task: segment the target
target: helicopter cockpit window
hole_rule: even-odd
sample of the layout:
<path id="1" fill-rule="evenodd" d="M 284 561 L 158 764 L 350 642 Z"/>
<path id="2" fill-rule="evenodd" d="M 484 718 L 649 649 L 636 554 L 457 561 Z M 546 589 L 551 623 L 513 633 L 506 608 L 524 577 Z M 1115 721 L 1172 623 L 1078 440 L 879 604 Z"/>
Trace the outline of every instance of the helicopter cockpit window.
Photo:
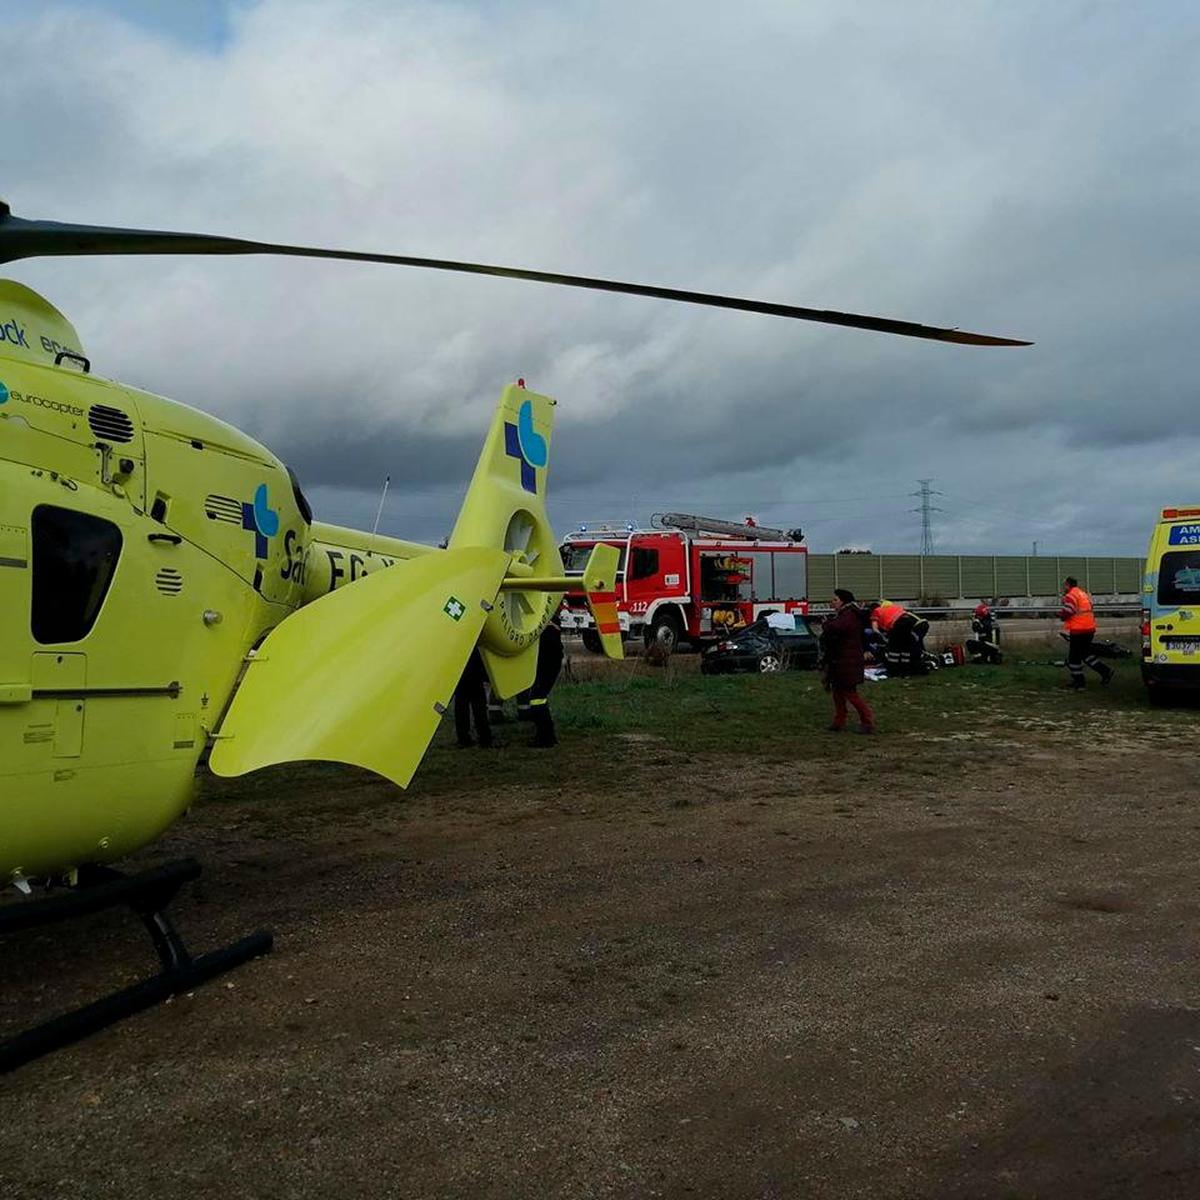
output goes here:
<path id="1" fill-rule="evenodd" d="M 300 513 L 306 524 L 311 525 L 313 514 L 311 507 L 301 488 L 298 478 L 291 467 L 286 467 L 287 473 L 291 482 L 295 502 Z"/>
<path id="2" fill-rule="evenodd" d="M 110 585 L 121 550 L 122 536 L 119 528 L 109 521 L 81 512 L 41 504 L 32 513 L 32 592 L 31 625 L 34 639 L 43 645 L 79 641 L 87 635 L 94 624 Z"/>

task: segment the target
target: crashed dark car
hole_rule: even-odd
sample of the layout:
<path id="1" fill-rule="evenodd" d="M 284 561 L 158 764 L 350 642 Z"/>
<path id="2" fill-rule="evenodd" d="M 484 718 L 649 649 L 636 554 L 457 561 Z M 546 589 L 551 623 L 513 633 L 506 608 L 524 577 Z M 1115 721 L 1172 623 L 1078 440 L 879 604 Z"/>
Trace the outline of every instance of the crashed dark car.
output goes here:
<path id="1" fill-rule="evenodd" d="M 796 614 L 792 616 L 794 629 L 773 627 L 761 618 L 742 630 L 708 647 L 702 652 L 701 671 L 705 674 L 740 672 L 772 673 L 791 668 L 815 668 L 818 660 L 818 635 L 806 617 Z"/>

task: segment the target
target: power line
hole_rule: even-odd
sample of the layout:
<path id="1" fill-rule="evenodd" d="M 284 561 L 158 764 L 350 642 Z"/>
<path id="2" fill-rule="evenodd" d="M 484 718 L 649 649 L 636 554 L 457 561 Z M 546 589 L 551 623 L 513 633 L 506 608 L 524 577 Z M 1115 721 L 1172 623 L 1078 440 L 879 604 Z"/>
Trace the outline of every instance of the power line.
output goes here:
<path id="1" fill-rule="evenodd" d="M 1049 527 L 1056 527 L 1062 524 L 1063 518 L 1046 517 L 1045 515 L 1034 515 L 1028 511 L 1021 511 L 984 497 L 968 498 L 955 494 L 940 493 L 946 498 L 953 501 L 955 505 L 964 505 L 969 508 L 983 509 L 994 514 L 1006 515 L 1031 524 Z"/>

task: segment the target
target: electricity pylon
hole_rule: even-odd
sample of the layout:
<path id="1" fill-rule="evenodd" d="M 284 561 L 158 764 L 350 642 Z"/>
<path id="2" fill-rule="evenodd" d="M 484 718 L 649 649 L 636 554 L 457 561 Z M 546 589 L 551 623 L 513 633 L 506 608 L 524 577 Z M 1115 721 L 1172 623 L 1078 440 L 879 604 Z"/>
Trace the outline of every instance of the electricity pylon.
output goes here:
<path id="1" fill-rule="evenodd" d="M 922 521 L 922 541 L 920 555 L 925 556 L 934 554 L 934 542 L 931 517 L 931 513 L 945 511 L 931 504 L 931 497 L 944 494 L 931 488 L 932 479 L 919 479 L 920 490 L 910 494 L 921 499 L 921 506 L 909 511 L 921 513 Z"/>

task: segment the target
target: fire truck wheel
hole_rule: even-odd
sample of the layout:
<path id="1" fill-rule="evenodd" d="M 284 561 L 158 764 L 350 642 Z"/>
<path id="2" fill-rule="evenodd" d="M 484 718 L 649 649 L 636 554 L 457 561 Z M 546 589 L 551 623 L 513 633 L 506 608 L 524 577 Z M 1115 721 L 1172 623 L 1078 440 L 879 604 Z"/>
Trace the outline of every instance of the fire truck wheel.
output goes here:
<path id="1" fill-rule="evenodd" d="M 758 669 L 760 673 L 773 673 L 778 672 L 781 668 L 781 661 L 778 655 L 768 652 L 761 656 L 758 663 Z"/>
<path id="2" fill-rule="evenodd" d="M 676 612 L 670 609 L 655 615 L 651 624 L 646 627 L 644 635 L 646 646 L 656 645 L 667 653 L 673 653 L 677 648 L 682 635 L 682 624 Z"/>
<path id="3" fill-rule="evenodd" d="M 602 653 L 602 645 L 599 633 L 593 629 L 586 629 L 581 632 L 582 643 L 585 649 L 592 653 Z"/>

